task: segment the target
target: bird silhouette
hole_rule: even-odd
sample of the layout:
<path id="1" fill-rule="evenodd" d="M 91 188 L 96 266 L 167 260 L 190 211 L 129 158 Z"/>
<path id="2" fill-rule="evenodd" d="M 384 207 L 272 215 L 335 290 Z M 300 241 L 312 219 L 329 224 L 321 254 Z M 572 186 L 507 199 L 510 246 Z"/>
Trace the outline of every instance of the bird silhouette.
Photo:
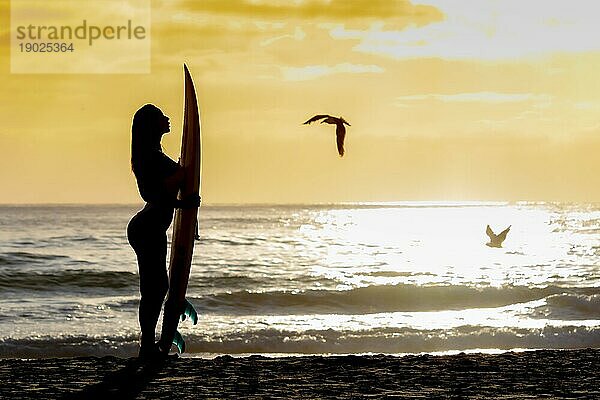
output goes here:
<path id="1" fill-rule="evenodd" d="M 341 158 L 344 154 L 344 142 L 346 131 L 344 124 L 351 126 L 350 124 L 341 117 L 335 117 L 328 115 L 316 115 L 303 123 L 308 124 L 322 119 L 321 123 L 336 124 L 336 137 L 337 149 Z"/>
<path id="2" fill-rule="evenodd" d="M 511 227 L 511 225 L 499 234 L 497 236 L 492 230 L 489 225 L 487 225 L 486 232 L 486 233 L 490 239 L 490 242 L 485 244 L 490 247 L 501 248 L 502 246 L 502 242 L 505 240 L 508 233 Z"/>

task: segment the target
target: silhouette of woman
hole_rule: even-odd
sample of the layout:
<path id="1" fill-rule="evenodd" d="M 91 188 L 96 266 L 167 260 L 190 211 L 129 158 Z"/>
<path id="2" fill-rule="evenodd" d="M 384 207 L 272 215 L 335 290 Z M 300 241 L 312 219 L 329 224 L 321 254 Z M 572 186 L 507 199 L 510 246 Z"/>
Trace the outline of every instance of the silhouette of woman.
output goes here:
<path id="1" fill-rule="evenodd" d="M 163 153 L 160 143 L 163 135 L 170 131 L 169 118 L 164 115 L 160 109 L 151 104 L 146 104 L 135 113 L 132 124 L 131 167 L 136 179 L 139 192 L 146 205 L 129 222 L 127 228 L 128 241 L 137 255 L 140 280 L 140 289 L 139 320 L 141 331 L 139 358 L 151 358 L 165 356 L 171 348 L 161 348 L 155 342 L 155 330 L 164 299 L 167 293 L 169 283 L 166 269 L 167 239 L 166 233 L 172 221 L 175 208 L 184 208 L 197 207 L 201 201 L 198 195 L 181 200 L 177 200 L 177 194 L 185 173 L 184 168 Z"/>

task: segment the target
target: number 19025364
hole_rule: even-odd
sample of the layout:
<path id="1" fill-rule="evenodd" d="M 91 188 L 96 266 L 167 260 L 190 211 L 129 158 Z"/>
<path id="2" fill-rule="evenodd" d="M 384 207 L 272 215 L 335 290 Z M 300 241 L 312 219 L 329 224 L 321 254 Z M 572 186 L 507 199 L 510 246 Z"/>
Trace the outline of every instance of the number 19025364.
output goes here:
<path id="1" fill-rule="evenodd" d="M 23 43 L 19 43 L 19 47 L 21 52 L 32 53 L 61 53 L 72 52 L 75 50 L 73 44 L 74 43 L 63 43 L 41 42 L 42 43 L 34 42 L 27 42 Z"/>

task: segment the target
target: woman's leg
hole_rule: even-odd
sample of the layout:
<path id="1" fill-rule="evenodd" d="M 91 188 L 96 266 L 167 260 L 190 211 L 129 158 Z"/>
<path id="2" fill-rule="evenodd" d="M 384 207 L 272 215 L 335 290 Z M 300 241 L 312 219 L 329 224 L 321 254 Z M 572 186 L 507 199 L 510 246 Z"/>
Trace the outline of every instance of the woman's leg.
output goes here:
<path id="1" fill-rule="evenodd" d="M 140 353 L 154 349 L 155 332 L 162 305 L 168 289 L 168 278 L 166 270 L 167 238 L 166 234 L 160 235 L 150 235 L 146 228 L 141 224 L 136 224 L 133 218 L 128 227 L 128 238 L 130 243 L 137 255 L 140 280 L 140 291 L 141 297 L 139 307 L 139 321 L 141 330 Z"/>
<path id="2" fill-rule="evenodd" d="M 166 270 L 167 239 L 165 234 L 164 240 L 147 242 L 148 246 L 138 254 L 138 259 L 140 279 L 140 290 L 141 298 L 139 308 L 139 319 L 142 336 L 140 346 L 142 350 L 154 348 L 155 333 L 156 327 L 164 299 L 168 290 L 168 276 Z"/>

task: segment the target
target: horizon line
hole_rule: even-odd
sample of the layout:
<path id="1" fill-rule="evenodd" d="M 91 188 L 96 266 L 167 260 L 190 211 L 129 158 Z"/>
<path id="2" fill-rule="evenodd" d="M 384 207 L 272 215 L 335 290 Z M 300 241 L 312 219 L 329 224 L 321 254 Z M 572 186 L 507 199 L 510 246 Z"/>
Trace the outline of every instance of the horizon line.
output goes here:
<path id="1" fill-rule="evenodd" d="M 573 204 L 600 204 L 600 201 L 566 201 L 544 200 L 401 200 L 397 201 L 350 201 L 328 202 L 251 202 L 244 203 L 226 202 L 214 202 L 203 204 L 200 207 L 225 207 L 229 206 L 234 207 L 245 206 L 249 207 L 270 206 L 379 206 L 383 207 L 388 206 L 409 206 L 414 205 L 425 206 L 429 205 L 434 206 L 446 206 L 509 205 Z M 0 207 L 29 206 L 141 206 L 145 204 L 144 202 L 117 202 L 97 203 L 75 202 L 70 203 L 66 202 L 35 202 L 25 203 L 0 203 Z"/>

